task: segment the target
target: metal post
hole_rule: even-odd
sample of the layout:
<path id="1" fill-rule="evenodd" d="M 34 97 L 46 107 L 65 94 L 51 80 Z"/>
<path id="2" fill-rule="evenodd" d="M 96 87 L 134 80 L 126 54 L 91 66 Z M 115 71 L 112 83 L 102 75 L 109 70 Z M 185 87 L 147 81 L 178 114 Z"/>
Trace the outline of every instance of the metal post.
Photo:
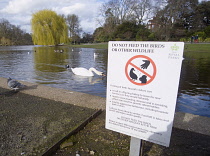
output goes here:
<path id="1" fill-rule="evenodd" d="M 129 156 L 140 156 L 141 152 L 141 139 L 135 138 L 136 137 L 131 137 L 130 145 L 130 149 Z"/>

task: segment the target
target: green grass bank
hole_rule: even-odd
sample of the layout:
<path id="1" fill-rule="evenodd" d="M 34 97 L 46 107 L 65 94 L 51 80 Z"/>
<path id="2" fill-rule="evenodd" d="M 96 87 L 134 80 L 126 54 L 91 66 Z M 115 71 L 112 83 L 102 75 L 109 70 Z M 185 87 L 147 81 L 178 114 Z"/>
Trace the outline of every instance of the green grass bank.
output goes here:
<path id="1" fill-rule="evenodd" d="M 187 44 L 189 43 L 185 44 L 184 51 L 185 52 L 210 52 L 210 43 L 208 44 L 209 43 L 204 44 L 200 43 L 196 44 Z M 86 44 L 74 45 L 70 45 L 71 47 L 80 48 L 89 48 L 104 49 L 108 49 L 108 43 L 95 43 L 91 44 Z"/>
<path id="2" fill-rule="evenodd" d="M 94 43 L 90 44 L 84 44 L 74 45 L 70 45 L 70 47 L 79 48 L 88 48 L 103 49 L 108 49 L 108 43 Z"/>

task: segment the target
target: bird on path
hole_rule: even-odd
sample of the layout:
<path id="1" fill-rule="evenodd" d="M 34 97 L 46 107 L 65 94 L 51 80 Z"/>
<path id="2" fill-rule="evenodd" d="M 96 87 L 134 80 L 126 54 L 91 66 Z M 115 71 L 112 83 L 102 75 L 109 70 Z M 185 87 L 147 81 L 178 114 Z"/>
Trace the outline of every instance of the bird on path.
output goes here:
<path id="1" fill-rule="evenodd" d="M 7 79 L 7 84 L 9 88 L 16 91 L 17 90 L 22 89 L 26 87 L 26 85 L 21 84 L 21 83 L 13 79 L 12 79 L 9 77 L 8 81 Z"/>

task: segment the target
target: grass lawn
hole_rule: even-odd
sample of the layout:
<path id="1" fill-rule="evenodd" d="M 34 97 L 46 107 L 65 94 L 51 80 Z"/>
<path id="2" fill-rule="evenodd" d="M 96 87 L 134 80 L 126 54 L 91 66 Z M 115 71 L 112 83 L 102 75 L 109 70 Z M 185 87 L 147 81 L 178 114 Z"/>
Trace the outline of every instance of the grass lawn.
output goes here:
<path id="1" fill-rule="evenodd" d="M 70 45 L 71 47 L 80 48 L 90 48 L 103 49 L 108 49 L 108 43 L 107 42 L 105 43 L 100 43 L 86 44 L 74 45 Z"/>
<path id="2" fill-rule="evenodd" d="M 184 51 L 185 52 L 210 52 L 210 44 L 185 44 Z"/>
<path id="3" fill-rule="evenodd" d="M 185 44 L 184 51 L 185 52 L 210 52 L 210 44 Z M 108 49 L 108 43 L 95 43 L 91 44 L 86 44 L 74 45 L 70 45 L 71 47 L 82 48 L 89 48 L 104 49 Z"/>

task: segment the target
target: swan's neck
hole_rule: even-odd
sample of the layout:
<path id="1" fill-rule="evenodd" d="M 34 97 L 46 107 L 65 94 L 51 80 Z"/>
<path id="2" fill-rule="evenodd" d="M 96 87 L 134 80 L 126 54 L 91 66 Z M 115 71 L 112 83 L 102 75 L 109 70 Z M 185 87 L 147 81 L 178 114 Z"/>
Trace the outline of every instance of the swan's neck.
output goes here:
<path id="1" fill-rule="evenodd" d="M 98 75 L 102 75 L 102 72 L 99 71 L 94 68 L 90 68 L 89 71 L 94 72 Z"/>

